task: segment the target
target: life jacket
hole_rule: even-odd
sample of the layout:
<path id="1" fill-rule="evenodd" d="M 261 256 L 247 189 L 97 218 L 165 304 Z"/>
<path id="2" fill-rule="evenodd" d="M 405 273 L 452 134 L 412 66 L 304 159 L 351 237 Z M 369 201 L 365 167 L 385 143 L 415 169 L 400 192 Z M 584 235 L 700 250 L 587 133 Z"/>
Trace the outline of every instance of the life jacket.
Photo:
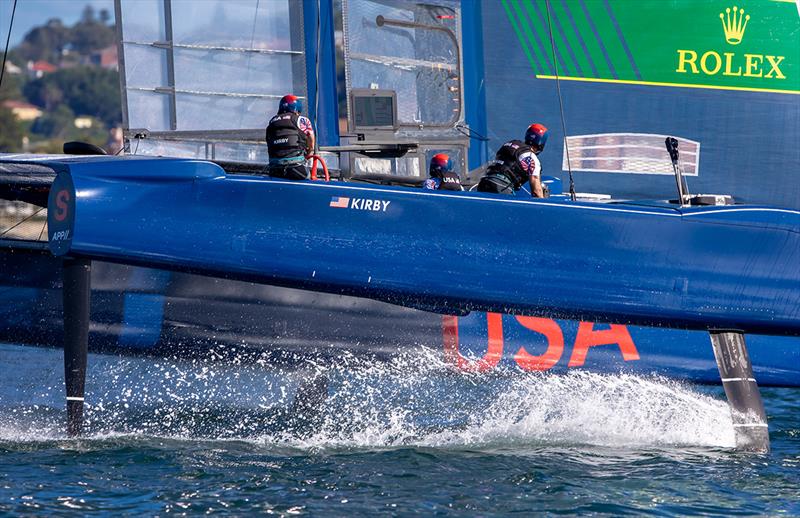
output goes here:
<path id="1" fill-rule="evenodd" d="M 298 125 L 299 114 L 292 112 L 278 113 L 270 120 L 266 130 L 266 139 L 268 147 L 268 153 L 271 160 L 278 159 L 302 156 L 305 154 L 307 145 L 307 137 L 300 129 Z"/>
<path id="2" fill-rule="evenodd" d="M 512 181 L 505 175 L 501 174 L 487 174 L 481 178 L 476 188 L 478 192 L 483 192 L 498 193 L 514 195 L 515 192 Z"/>
<path id="3" fill-rule="evenodd" d="M 512 183 L 514 190 L 518 190 L 524 183 L 528 181 L 528 174 L 519 166 L 519 157 L 523 154 L 533 150 L 530 146 L 519 140 L 512 140 L 503 144 L 497 152 L 494 160 L 487 168 L 487 175 L 501 175 L 505 177 Z"/>
<path id="4" fill-rule="evenodd" d="M 452 171 L 444 172 L 439 176 L 439 181 L 440 179 L 438 190 L 445 190 L 462 191 L 463 189 L 461 183 L 460 178 L 458 174 Z"/>
<path id="5" fill-rule="evenodd" d="M 485 176 L 495 178 L 500 177 L 510 186 L 516 190 L 516 186 L 517 182 L 515 180 L 516 176 L 512 168 L 503 161 L 495 160 L 488 165 Z"/>

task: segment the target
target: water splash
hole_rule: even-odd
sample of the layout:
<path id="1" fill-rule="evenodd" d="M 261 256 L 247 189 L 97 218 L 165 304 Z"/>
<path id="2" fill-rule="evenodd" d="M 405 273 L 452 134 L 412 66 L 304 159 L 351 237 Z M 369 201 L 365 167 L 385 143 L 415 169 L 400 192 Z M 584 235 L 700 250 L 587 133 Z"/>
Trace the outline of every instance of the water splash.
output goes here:
<path id="1" fill-rule="evenodd" d="M 487 374 L 456 372 L 431 350 L 422 350 L 379 363 L 345 355 L 335 362 L 298 361 L 304 368 L 281 370 L 256 363 L 228 364 L 91 356 L 87 388 L 86 428 L 89 440 L 103 440 L 119 436 L 149 436 L 199 440 L 239 440 L 292 451 L 418 447 L 461 449 L 586 445 L 631 448 L 690 446 L 733 448 L 734 436 L 727 404 L 674 381 L 623 374 L 605 375 L 576 371 L 563 375 L 499 371 Z M 15 378 L 16 387 L 0 391 L 0 442 L 64 440 L 60 354 L 48 351 L 48 365 L 36 364 L 37 376 Z M 300 412 L 291 406 L 299 386 L 306 379 L 327 380 L 330 396 Z"/>
<path id="2" fill-rule="evenodd" d="M 596 445 L 620 447 L 676 446 L 681 445 L 733 447 L 735 440 L 727 404 L 676 382 L 660 378 L 644 378 L 626 374 L 604 375 L 577 370 L 563 376 L 535 373 L 503 372 L 491 374 L 456 373 L 436 359 L 419 357 L 399 359 L 386 365 L 373 365 L 348 376 L 334 370 L 335 377 L 341 377 L 340 390 L 333 392 L 323 410 L 319 425 L 309 437 L 280 436 L 278 441 L 304 448 L 374 448 L 405 445 L 454 448 L 493 448 L 511 446 L 563 445 Z M 266 437 L 267 442 L 276 442 L 273 437 Z"/>

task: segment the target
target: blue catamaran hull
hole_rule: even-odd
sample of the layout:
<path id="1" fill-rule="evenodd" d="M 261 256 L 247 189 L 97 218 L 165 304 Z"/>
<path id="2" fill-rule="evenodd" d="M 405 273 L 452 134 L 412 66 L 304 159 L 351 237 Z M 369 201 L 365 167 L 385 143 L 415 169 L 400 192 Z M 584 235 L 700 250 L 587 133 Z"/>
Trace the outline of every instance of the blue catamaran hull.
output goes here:
<path id="1" fill-rule="evenodd" d="M 681 207 L 664 202 L 614 203 L 573 203 L 563 199 L 534 201 L 473 193 L 447 194 L 392 187 L 282 181 L 226 174 L 213 163 L 183 160 L 49 158 L 36 162 L 61 172 L 50 191 L 49 230 L 51 251 L 91 258 L 101 265 L 95 276 L 95 344 L 133 352 L 193 354 L 216 346 L 272 351 L 300 350 L 335 355 L 345 349 L 388 356 L 418 345 L 442 350 L 444 359 L 465 370 L 486 370 L 505 366 L 529 371 L 577 368 L 662 374 L 699 381 L 714 381 L 717 377 L 706 330 L 733 329 L 756 333 L 797 335 L 798 305 L 798 216 L 794 210 L 747 206 Z M 18 267 L 11 279 L 25 289 L 8 291 L 11 297 L 29 297 L 29 319 L 7 319 L 6 328 L 25 336 L 14 323 L 41 321 L 49 312 L 58 328 L 57 279 L 37 278 L 30 271 L 58 273 L 58 261 L 45 251 L 5 251 L 4 261 Z M 797 385 L 798 338 L 757 338 L 752 352 L 757 372 L 766 384 Z M 687 328 L 681 332 L 636 326 L 643 324 Z M 27 335 L 32 342 L 58 341 L 32 332 Z M 185 272 L 226 277 L 212 281 Z M 256 286 L 242 281 L 256 281 L 282 288 Z M 149 270 L 112 263 L 149 266 Z"/>
<path id="2" fill-rule="evenodd" d="M 377 361 L 425 348 L 461 370 L 537 371 L 559 373 L 582 368 L 596 372 L 626 372 L 673 377 L 701 383 L 719 383 L 719 376 L 706 332 L 520 317 L 474 312 L 464 317 L 446 316 L 365 299 L 318 293 L 96 261 L 93 266 L 92 322 L 89 345 L 93 351 L 129 355 L 211 357 L 229 352 L 243 358 L 271 358 L 277 361 L 291 361 L 311 355 L 326 355 L 332 359 L 349 354 L 366 355 Z M 0 293 L 0 341 L 61 348 L 63 340 L 60 260 L 45 250 L 11 248 L 0 252 L 0 269 L 6 273 Z M 800 337 L 748 336 L 749 351 L 759 383 L 765 386 L 800 386 Z"/>
<path id="3" fill-rule="evenodd" d="M 40 161 L 60 172 L 50 191 L 48 221 L 49 246 L 54 253 L 237 279 L 320 292 L 358 296 L 448 314 L 482 311 L 701 330 L 730 329 L 751 334 L 800 335 L 800 211 L 758 206 L 681 206 L 664 202 L 593 203 L 554 199 L 525 199 L 471 192 L 450 194 L 409 188 L 289 181 L 227 174 L 217 165 L 204 161 L 128 158 Z"/>

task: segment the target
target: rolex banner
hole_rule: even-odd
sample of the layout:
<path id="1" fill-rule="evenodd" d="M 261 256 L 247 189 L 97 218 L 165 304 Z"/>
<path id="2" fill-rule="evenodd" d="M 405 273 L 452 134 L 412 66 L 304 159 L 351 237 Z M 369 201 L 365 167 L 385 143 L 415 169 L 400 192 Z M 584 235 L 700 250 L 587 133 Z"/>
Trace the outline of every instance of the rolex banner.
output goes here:
<path id="1" fill-rule="evenodd" d="M 675 198 L 673 171 L 663 142 L 666 136 L 678 138 L 682 167 L 692 193 L 732 194 L 737 201 L 800 208 L 800 6 L 792 0 L 484 0 L 481 5 L 486 120 L 490 155 L 508 138 L 519 138 L 527 125 L 538 121 L 552 130 L 547 149 L 540 155 L 545 175 L 567 178 L 571 169 L 578 191 L 607 193 L 617 197 Z"/>
<path id="2" fill-rule="evenodd" d="M 721 2 L 714 0 L 551 0 L 549 14 L 555 37 L 558 71 L 564 80 L 623 82 L 694 87 L 756 90 L 800 94 L 800 16 L 795 0 L 737 0 Z M 555 71 L 547 26 L 547 3 L 539 0 L 502 0 L 502 6 L 532 69 L 539 78 L 554 78 Z M 547 41 L 537 42 L 537 34 L 547 34 Z"/>

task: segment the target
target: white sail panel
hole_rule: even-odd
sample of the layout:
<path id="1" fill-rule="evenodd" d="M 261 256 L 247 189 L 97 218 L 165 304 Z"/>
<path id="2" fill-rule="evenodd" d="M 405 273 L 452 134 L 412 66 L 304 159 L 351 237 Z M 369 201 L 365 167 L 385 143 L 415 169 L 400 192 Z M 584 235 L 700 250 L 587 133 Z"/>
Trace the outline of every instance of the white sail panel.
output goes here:
<path id="1" fill-rule="evenodd" d="M 196 94 L 179 92 L 176 96 L 176 106 L 178 123 L 178 129 L 184 131 L 227 130 L 234 128 L 250 128 L 259 129 L 263 132 L 266 125 L 265 120 L 273 114 L 277 103 L 274 99 L 261 97 L 238 97 L 219 95 Z"/>
<path id="2" fill-rule="evenodd" d="M 126 75 L 126 86 L 130 89 L 151 89 L 166 87 L 169 83 L 167 69 L 167 53 L 165 49 L 157 48 L 146 45 L 131 44 L 126 47 L 125 59 Z"/>
<path id="3" fill-rule="evenodd" d="M 294 51 L 299 50 L 292 44 L 293 34 L 292 23 L 297 23 L 288 0 L 253 1 L 249 0 L 219 0 L 185 1 L 173 0 L 172 5 L 179 15 L 173 18 L 173 40 L 176 45 L 209 45 L 233 48 Z"/>
<path id="4" fill-rule="evenodd" d="M 165 21 L 165 10 L 163 0 L 139 0 L 133 1 L 125 0 L 118 4 L 117 20 L 124 19 L 124 35 L 127 41 L 152 43 L 166 40 Z"/>
<path id="5" fill-rule="evenodd" d="M 201 2 L 190 0 L 116 0 L 121 39 L 123 70 L 124 112 L 126 128 L 135 132 L 146 130 L 150 138 L 174 138 L 162 132 L 228 132 L 230 140 L 237 140 L 237 134 L 252 138 L 253 130 L 262 129 L 274 111 L 277 99 L 291 91 L 304 99 L 307 95 L 304 46 L 303 3 L 290 0 L 205 0 Z"/>
<path id="6" fill-rule="evenodd" d="M 286 78 L 292 78 L 295 56 L 283 55 L 175 48 L 174 52 L 175 62 L 176 90 L 203 93 L 208 95 L 223 94 L 230 94 L 242 96 L 261 96 L 279 98 L 286 94 L 293 85 L 286 85 Z"/>
<path id="7" fill-rule="evenodd" d="M 136 108 L 129 111 L 128 122 L 128 128 L 133 129 L 135 131 L 146 129 L 150 131 L 168 131 L 170 128 L 170 121 L 169 117 L 170 109 L 170 99 L 166 94 L 130 89 L 127 93 L 127 101 L 129 105 Z"/>

